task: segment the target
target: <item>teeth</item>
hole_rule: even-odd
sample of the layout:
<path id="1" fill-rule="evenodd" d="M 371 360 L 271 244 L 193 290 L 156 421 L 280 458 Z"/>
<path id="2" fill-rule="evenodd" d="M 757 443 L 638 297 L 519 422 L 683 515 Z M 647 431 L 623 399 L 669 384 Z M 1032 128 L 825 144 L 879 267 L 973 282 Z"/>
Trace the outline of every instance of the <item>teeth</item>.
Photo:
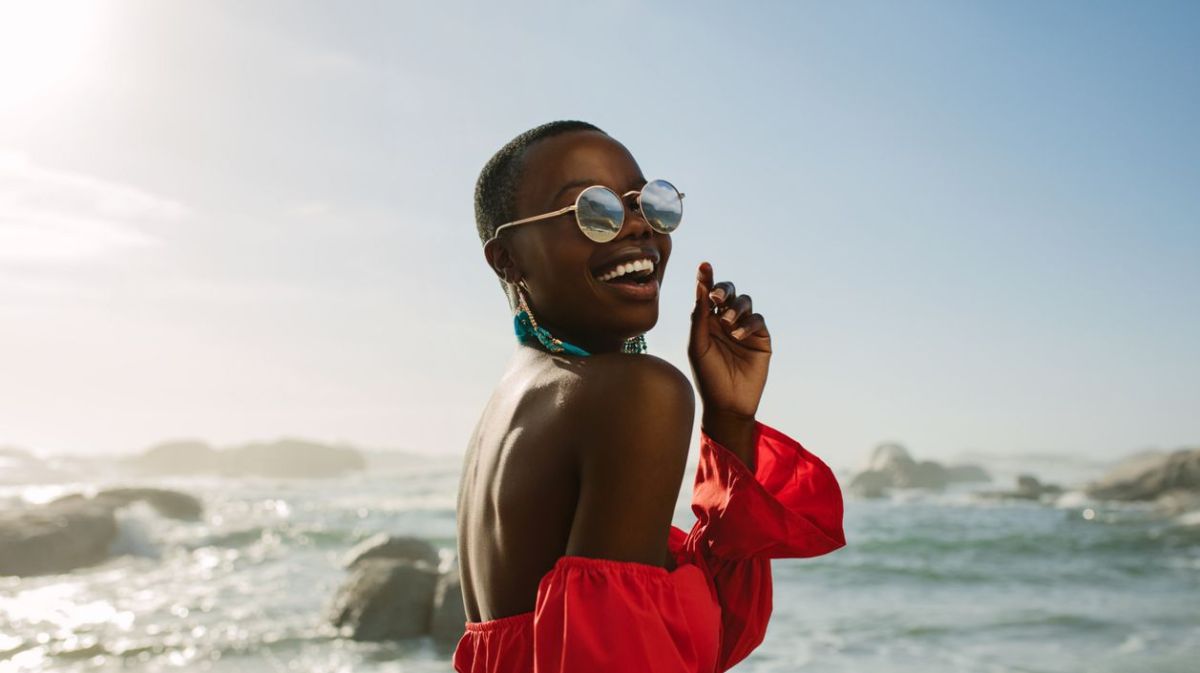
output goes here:
<path id="1" fill-rule="evenodd" d="M 653 271 L 654 265 L 652 261 L 648 259 L 641 259 L 631 262 L 622 264 L 618 266 L 611 271 L 597 278 L 602 281 L 608 281 L 629 273 L 648 270 Z"/>

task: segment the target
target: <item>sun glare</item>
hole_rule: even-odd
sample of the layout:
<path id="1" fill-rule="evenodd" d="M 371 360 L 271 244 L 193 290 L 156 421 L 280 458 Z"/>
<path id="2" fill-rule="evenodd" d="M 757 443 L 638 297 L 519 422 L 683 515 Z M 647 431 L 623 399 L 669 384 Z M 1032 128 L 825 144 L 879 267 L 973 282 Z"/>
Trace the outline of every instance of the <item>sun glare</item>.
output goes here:
<path id="1" fill-rule="evenodd" d="M 88 62 L 87 53 L 95 45 L 102 4 L 96 0 L 0 0 L 0 109 L 27 105 L 45 95 L 61 90 L 82 74 Z"/>

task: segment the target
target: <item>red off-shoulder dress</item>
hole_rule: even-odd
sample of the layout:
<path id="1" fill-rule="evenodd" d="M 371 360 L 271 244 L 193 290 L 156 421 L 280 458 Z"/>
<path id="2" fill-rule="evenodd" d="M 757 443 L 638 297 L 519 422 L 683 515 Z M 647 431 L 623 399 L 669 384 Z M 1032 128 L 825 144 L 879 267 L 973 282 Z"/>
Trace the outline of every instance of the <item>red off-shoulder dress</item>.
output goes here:
<path id="1" fill-rule="evenodd" d="M 736 455 L 701 431 L 699 464 L 693 490 L 692 509 L 698 519 L 689 534 L 672 525 L 667 542 L 678 566 L 672 571 L 650 564 L 564 555 L 540 581 L 534 611 L 481 622 L 468 622 L 452 658 L 457 673 L 640 673 L 720 673 L 734 666 L 762 642 L 772 610 L 771 558 L 820 556 L 844 546 L 842 494 L 832 470 L 791 437 L 761 422 L 755 422 L 756 469 L 752 473 Z"/>

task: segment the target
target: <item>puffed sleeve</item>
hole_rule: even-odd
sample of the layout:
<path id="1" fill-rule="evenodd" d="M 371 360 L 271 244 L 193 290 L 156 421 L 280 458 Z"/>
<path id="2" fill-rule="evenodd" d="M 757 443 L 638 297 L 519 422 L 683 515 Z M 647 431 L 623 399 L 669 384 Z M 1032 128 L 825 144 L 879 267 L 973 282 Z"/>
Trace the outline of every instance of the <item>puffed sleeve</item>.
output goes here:
<path id="1" fill-rule="evenodd" d="M 700 459 L 693 490 L 692 509 L 698 520 L 688 534 L 672 526 L 668 545 L 679 561 L 693 563 L 702 568 L 711 581 L 721 608 L 720 651 L 717 671 L 729 670 L 762 642 L 772 610 L 771 558 L 810 557 L 827 554 L 845 545 L 842 493 L 832 470 L 794 439 L 757 420 L 755 431 L 756 468 L 753 472 L 733 453 L 706 434 L 701 432 Z"/>
<path id="2" fill-rule="evenodd" d="M 650 564 L 575 556 L 563 556 L 540 582 L 534 614 L 534 673 L 594 673 L 618 671 L 654 671 L 658 673 L 693 673 L 712 670 L 718 615 L 709 596 L 706 580 L 701 570 L 693 565 L 671 571 Z"/>

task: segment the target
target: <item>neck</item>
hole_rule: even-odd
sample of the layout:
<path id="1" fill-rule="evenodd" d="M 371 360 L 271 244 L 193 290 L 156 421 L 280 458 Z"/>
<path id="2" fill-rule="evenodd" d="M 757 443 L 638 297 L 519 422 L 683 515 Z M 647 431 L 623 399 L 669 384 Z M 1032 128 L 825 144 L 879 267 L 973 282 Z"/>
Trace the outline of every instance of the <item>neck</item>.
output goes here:
<path id="1" fill-rule="evenodd" d="M 574 333 L 568 329 L 560 328 L 552 324 L 538 323 L 543 327 L 554 337 L 583 349 L 590 354 L 613 353 L 622 352 L 625 342 L 628 337 L 608 335 Z"/>

